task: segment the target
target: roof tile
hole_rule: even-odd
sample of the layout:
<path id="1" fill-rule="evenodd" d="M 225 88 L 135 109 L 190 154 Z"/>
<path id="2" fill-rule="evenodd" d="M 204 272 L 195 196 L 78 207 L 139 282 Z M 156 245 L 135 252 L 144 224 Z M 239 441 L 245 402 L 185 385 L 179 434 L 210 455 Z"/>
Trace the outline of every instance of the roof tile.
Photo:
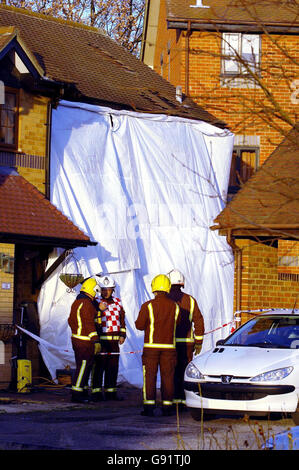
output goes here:
<path id="1" fill-rule="evenodd" d="M 64 246 L 68 242 L 77 241 L 79 246 L 84 246 L 90 244 L 90 239 L 64 215 L 31 184 L 24 178 L 15 171 L 6 168 L 0 170 L 0 236 L 5 237 L 13 236 L 21 237 L 37 237 L 51 239 L 61 239 L 62 244 L 57 246 Z"/>
<path id="2" fill-rule="evenodd" d="M 247 227 L 251 228 L 263 226 L 277 226 L 284 227 L 291 226 L 299 228 L 299 179 L 298 175 L 299 161 L 299 130 L 293 129 L 259 169 L 244 185 L 215 220 L 220 228 L 228 228 Z"/>
<path id="3" fill-rule="evenodd" d="M 239 24 L 260 22 L 265 25 L 275 24 L 280 25 L 284 24 L 289 25 L 299 26 L 298 5 L 297 1 L 285 1 L 277 2 L 273 0 L 202 0 L 202 5 L 209 8 L 193 7 L 197 4 L 196 0 L 166 0 L 167 18 L 172 20 L 177 19 L 201 20 L 204 22 L 221 22 Z"/>
<path id="4" fill-rule="evenodd" d="M 199 106 L 189 98 L 185 98 L 181 105 L 176 99 L 176 91 L 175 87 L 113 40 L 98 29 L 92 28 L 76 23 L 72 23 L 48 16 L 33 13 L 28 11 L 0 5 L 0 26 L 13 26 L 18 29 L 21 39 L 37 60 L 44 71 L 47 78 L 61 82 L 72 83 L 84 99 L 95 100 L 100 103 L 144 112 L 161 113 L 161 107 L 147 96 L 149 88 L 163 97 L 167 103 L 163 113 L 197 119 L 212 123 L 222 128 L 226 125 Z"/>

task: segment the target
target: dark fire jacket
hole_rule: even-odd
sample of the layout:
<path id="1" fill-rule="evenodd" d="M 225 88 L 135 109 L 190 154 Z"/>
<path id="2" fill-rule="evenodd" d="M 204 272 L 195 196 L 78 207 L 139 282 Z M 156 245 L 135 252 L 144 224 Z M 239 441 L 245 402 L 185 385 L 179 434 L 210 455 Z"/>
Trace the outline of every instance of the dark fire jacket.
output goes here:
<path id="1" fill-rule="evenodd" d="M 200 310 L 196 301 L 192 296 L 187 294 L 183 292 L 179 289 L 174 289 L 172 288 L 168 296 L 179 305 L 180 309 L 180 321 L 177 326 L 176 331 L 176 342 L 187 342 L 200 344 L 203 342 L 204 328 L 204 320 Z"/>
<path id="2" fill-rule="evenodd" d="M 86 341 L 91 341 L 95 342 L 99 341 L 98 335 L 96 331 L 95 324 L 95 318 L 97 314 L 97 303 L 92 299 L 84 293 L 80 293 L 76 299 L 73 303 L 71 307 L 71 311 L 68 319 L 68 323 L 72 331 L 72 337 L 75 338 Z"/>
<path id="3" fill-rule="evenodd" d="M 138 330 L 144 331 L 144 348 L 175 349 L 175 332 L 179 314 L 179 306 L 163 293 L 158 293 L 158 295 L 152 300 L 146 302 L 142 305 L 137 319 L 135 325 Z"/>

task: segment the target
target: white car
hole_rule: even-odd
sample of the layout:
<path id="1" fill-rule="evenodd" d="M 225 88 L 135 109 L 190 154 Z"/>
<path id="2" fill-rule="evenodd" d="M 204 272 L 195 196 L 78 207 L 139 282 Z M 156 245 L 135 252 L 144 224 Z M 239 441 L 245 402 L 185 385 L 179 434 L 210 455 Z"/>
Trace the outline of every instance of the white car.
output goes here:
<path id="1" fill-rule="evenodd" d="M 213 349 L 194 357 L 185 370 L 184 381 L 186 404 L 195 420 L 200 420 L 204 413 L 221 414 L 225 412 L 241 414 L 256 415 L 279 412 L 292 413 L 295 422 L 298 415 L 296 411 L 298 405 L 299 391 L 299 310 L 281 310 L 277 309 L 266 312 L 256 316 L 241 326 L 226 339 L 218 341 Z"/>

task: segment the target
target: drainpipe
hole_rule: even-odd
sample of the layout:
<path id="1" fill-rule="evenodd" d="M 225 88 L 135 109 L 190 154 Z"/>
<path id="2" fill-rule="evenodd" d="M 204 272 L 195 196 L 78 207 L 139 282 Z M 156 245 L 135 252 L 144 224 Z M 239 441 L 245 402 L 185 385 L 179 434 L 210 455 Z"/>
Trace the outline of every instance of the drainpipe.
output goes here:
<path id="1" fill-rule="evenodd" d="M 232 236 L 231 231 L 230 229 L 227 236 L 227 241 L 233 250 L 235 262 L 236 280 L 236 311 L 237 311 L 241 310 L 242 292 L 242 250 L 236 245 L 235 240 Z"/>
<path id="2" fill-rule="evenodd" d="M 185 93 L 188 97 L 189 95 L 189 61 L 190 43 L 190 37 L 192 33 L 191 28 L 191 23 L 192 22 L 188 21 L 185 44 Z"/>
<path id="3" fill-rule="evenodd" d="M 51 136 L 52 114 L 52 103 L 53 102 L 49 101 L 47 107 L 47 126 L 46 145 L 46 149 L 45 176 L 45 195 L 48 200 L 50 200 L 50 163 L 51 141 Z"/>
<path id="4" fill-rule="evenodd" d="M 51 95 L 47 105 L 47 120 L 46 127 L 47 125 L 46 142 L 46 155 L 45 170 L 46 174 L 45 183 L 45 195 L 48 200 L 50 200 L 50 163 L 51 141 L 52 114 L 52 110 L 56 108 L 59 103 L 59 100 L 63 98 L 65 89 L 65 84 L 51 79 L 43 75 L 42 80 L 48 87 L 50 85 L 54 87 L 53 93 Z"/>
<path id="5" fill-rule="evenodd" d="M 235 252 L 234 250 L 236 262 L 235 267 L 236 265 L 236 309 L 237 311 L 241 310 L 242 290 L 242 250 L 238 247 L 236 247 Z"/>

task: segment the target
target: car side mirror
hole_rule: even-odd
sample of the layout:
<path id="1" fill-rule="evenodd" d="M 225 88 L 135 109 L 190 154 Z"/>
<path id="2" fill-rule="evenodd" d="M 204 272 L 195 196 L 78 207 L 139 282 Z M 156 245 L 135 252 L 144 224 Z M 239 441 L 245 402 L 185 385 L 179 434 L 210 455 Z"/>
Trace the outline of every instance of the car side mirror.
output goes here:
<path id="1" fill-rule="evenodd" d="M 216 342 L 216 346 L 219 346 L 224 344 L 225 340 L 226 339 L 221 339 Z"/>

